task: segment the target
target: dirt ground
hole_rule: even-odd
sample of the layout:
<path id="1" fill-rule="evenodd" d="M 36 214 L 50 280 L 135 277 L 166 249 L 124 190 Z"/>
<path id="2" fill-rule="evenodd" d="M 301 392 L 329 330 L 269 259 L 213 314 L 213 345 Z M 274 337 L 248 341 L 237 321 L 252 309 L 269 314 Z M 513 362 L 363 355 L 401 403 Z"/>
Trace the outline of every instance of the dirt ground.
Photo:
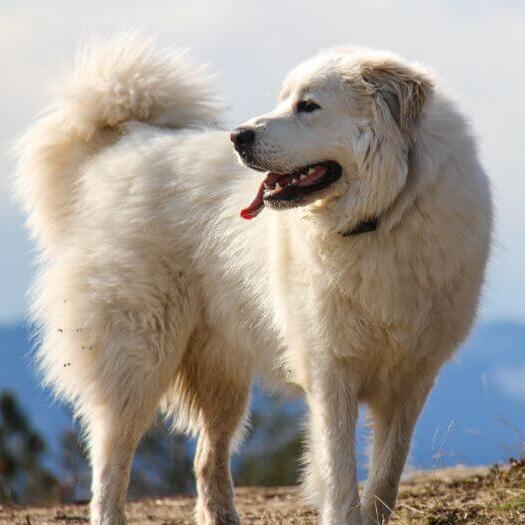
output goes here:
<path id="1" fill-rule="evenodd" d="M 460 524 L 493 525 L 525 524 L 525 460 L 511 462 L 507 467 L 474 469 L 458 468 L 415 474 L 403 483 L 397 505 L 393 515 L 392 524 L 401 525 L 423 524 L 430 525 L 453 525 Z M 237 505 L 244 524 L 317 524 L 316 511 L 301 502 L 297 488 L 258 488 L 244 487 L 237 490 Z M 126 509 L 129 525 L 145 524 L 174 525 L 192 524 L 193 497 L 182 496 L 173 498 L 154 499 L 129 502 Z M 0 525 L 69 525 L 88 522 L 88 510 L 86 504 L 76 504 L 51 507 L 0 507 Z"/>

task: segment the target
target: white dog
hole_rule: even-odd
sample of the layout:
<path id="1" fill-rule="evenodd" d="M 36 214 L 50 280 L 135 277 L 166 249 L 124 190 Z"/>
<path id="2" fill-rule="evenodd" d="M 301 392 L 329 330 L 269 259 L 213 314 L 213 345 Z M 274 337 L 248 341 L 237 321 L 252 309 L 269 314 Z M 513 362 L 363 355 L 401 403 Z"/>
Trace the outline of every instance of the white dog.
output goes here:
<path id="1" fill-rule="evenodd" d="M 134 449 L 159 407 L 174 417 L 179 428 L 200 434 L 195 464 L 198 492 L 196 515 L 199 524 L 237 524 L 229 462 L 232 447 L 243 426 L 254 373 L 300 386 L 309 405 L 309 446 L 305 487 L 319 508 L 323 525 L 385 523 L 393 508 L 414 425 L 439 370 L 467 334 L 475 315 L 491 238 L 491 201 L 488 180 L 478 160 L 475 144 L 466 121 L 427 71 L 387 53 L 348 49 L 330 50 L 299 66 L 287 77 L 275 111 L 250 121 L 230 135 L 216 127 L 221 109 L 202 69 L 191 67 L 181 54 L 155 52 L 150 42 L 130 34 L 91 48 L 82 55 L 73 75 L 63 83 L 56 103 L 22 140 L 17 181 L 20 198 L 29 214 L 29 224 L 41 248 L 41 271 L 35 289 L 33 315 L 40 328 L 39 362 L 47 380 L 60 396 L 72 403 L 86 430 L 93 471 L 92 524 L 124 523 L 124 501 Z M 356 476 L 354 434 L 359 401 L 369 405 L 373 429 L 370 475 L 360 501 Z M 237 161 L 230 139 L 246 167 Z"/>

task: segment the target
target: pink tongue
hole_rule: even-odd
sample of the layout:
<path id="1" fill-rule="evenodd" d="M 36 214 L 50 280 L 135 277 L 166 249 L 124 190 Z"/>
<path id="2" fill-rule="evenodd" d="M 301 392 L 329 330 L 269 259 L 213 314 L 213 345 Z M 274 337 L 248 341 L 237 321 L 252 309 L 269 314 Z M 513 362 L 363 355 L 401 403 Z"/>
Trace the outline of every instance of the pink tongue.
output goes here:
<path id="1" fill-rule="evenodd" d="M 264 206 L 263 198 L 264 192 L 264 183 L 261 183 L 258 191 L 255 197 L 252 201 L 248 207 L 243 209 L 240 214 L 243 219 L 250 220 L 257 216 L 262 210 Z"/>
<path id="2" fill-rule="evenodd" d="M 240 214 L 243 219 L 250 220 L 257 216 L 261 212 L 264 207 L 264 202 L 263 200 L 265 184 L 270 187 L 274 187 L 276 182 L 284 175 L 269 172 L 261 184 L 256 195 L 252 201 L 249 206 L 243 209 Z"/>

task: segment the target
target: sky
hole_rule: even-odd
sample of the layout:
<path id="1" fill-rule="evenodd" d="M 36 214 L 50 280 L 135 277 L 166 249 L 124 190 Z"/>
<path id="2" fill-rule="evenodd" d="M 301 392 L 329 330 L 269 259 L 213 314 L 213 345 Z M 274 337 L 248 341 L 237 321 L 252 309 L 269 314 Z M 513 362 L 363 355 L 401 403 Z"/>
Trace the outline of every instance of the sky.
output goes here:
<path id="1" fill-rule="evenodd" d="M 0 324 L 21 321 L 25 315 L 27 290 L 31 281 L 33 253 L 23 224 L 24 219 L 10 198 L 8 179 L 15 165 L 8 152 L 16 137 L 29 126 L 34 116 L 45 104 L 49 88 L 70 65 L 79 43 L 93 34 L 108 35 L 124 28 L 137 28 L 148 34 L 158 34 L 159 45 L 188 47 L 195 60 L 208 63 L 219 73 L 218 85 L 229 110 L 227 121 L 233 126 L 272 108 L 283 78 L 291 67 L 324 48 L 337 45 L 349 45 L 389 50 L 432 67 L 469 117 L 479 138 L 481 158 L 492 182 L 496 212 L 495 242 L 480 314 L 483 320 L 506 319 L 525 321 L 525 192 L 524 188 L 525 120 L 525 3 L 518 0 L 437 1 L 395 0 L 338 1 L 174 0 L 73 2 L 69 0 L 0 0 L 0 306 Z"/>

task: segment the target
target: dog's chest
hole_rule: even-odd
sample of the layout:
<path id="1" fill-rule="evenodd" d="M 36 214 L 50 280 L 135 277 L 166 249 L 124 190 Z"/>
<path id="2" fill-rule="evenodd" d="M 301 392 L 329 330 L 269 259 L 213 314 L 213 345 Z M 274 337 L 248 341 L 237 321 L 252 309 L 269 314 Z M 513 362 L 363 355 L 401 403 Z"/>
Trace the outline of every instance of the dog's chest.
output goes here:
<path id="1" fill-rule="evenodd" d="M 413 268 L 401 262 L 388 247 L 378 250 L 372 239 L 359 239 L 365 241 L 349 247 L 341 243 L 327 246 L 305 242 L 301 239 L 288 235 L 285 243 L 280 243 L 280 253 L 274 255 L 272 265 L 275 319 L 290 349 L 299 348 L 325 352 L 328 347 L 337 357 L 358 357 L 366 361 L 384 359 L 386 355 L 410 352 L 415 345 L 428 320 L 431 301 L 413 275 Z"/>

